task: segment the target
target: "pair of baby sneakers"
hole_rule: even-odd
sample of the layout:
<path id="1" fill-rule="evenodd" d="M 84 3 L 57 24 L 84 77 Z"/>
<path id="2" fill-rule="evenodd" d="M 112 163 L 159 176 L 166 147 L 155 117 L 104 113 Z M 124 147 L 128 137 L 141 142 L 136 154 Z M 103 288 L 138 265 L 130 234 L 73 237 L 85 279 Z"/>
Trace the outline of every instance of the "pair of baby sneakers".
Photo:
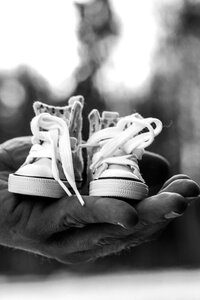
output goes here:
<path id="1" fill-rule="evenodd" d="M 89 195 L 94 196 L 102 196 L 128 199 L 141 200 L 148 196 L 148 187 L 145 183 L 140 173 L 138 162 L 142 157 L 145 148 L 149 146 L 162 129 L 162 124 L 160 120 L 153 118 L 144 118 L 137 113 L 121 118 L 117 112 L 103 112 L 101 117 L 97 109 L 92 110 L 88 117 L 90 126 L 89 129 L 89 138 L 86 143 L 82 141 L 82 112 L 84 104 L 84 98 L 81 96 L 74 96 L 69 99 L 67 106 L 60 107 L 56 106 L 51 106 L 38 101 L 34 103 L 33 108 L 36 116 L 31 120 L 32 142 L 32 146 L 28 155 L 23 165 L 13 174 L 9 174 L 8 190 L 13 193 L 40 196 L 54 198 L 60 198 L 66 194 L 70 196 L 74 193 L 82 205 L 84 205 L 84 201 L 79 191 L 83 181 L 82 177 L 84 166 L 82 152 L 82 148 L 87 148 L 87 173 L 89 185 Z"/>

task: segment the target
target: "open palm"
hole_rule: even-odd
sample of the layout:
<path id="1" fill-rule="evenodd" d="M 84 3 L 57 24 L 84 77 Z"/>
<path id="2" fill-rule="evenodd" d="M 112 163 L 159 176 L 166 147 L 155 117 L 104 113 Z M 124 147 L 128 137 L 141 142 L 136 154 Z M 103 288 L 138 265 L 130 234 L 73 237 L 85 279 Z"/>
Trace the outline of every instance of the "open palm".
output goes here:
<path id="1" fill-rule="evenodd" d="M 146 153 L 140 165 L 143 176 L 150 187 L 150 197 L 138 202 L 131 201 L 130 203 L 112 198 L 83 196 L 86 204 L 83 208 L 75 196 L 52 200 L 47 198 L 13 194 L 8 192 L 8 175 L 16 170 L 25 160 L 31 145 L 29 137 L 21 137 L 7 141 L 1 145 L 0 154 L 0 244 L 21 249 L 59 260 L 65 263 L 74 263 L 90 260 L 126 249 L 156 238 L 158 234 L 171 220 L 182 215 L 191 200 L 197 199 L 199 194 L 199 186 L 186 175 L 177 175 L 169 179 L 164 183 L 168 176 L 168 164 L 163 158 L 151 153 Z"/>

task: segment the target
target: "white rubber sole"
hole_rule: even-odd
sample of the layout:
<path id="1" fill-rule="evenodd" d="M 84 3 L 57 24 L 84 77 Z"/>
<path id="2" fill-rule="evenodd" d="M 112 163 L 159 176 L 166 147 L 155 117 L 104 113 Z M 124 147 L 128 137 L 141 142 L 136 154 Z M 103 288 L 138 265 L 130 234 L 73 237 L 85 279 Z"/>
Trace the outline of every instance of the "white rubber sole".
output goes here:
<path id="1" fill-rule="evenodd" d="M 8 186 L 8 191 L 14 193 L 28 195 L 45 197 L 54 198 L 60 198 L 66 195 L 65 191 L 62 188 L 58 183 L 58 182 L 53 179 L 49 178 L 30 177 L 15 175 L 16 174 L 11 174 L 9 175 Z M 69 185 L 67 181 L 63 181 L 63 182 L 69 189 Z"/>
<path id="2" fill-rule="evenodd" d="M 137 200 L 141 200 L 147 197 L 148 195 L 148 186 L 144 183 L 132 180 L 117 178 L 107 178 L 105 179 L 101 179 L 95 180 L 90 182 L 89 192 L 90 196 L 99 196 L 116 197 L 130 199 Z"/>

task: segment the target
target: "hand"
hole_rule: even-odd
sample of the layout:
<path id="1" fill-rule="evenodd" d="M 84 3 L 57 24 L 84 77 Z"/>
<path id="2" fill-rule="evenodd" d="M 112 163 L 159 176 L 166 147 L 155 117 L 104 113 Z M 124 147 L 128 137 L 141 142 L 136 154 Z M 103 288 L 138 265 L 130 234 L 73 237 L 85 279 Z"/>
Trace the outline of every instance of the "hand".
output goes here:
<path id="1" fill-rule="evenodd" d="M 150 197 L 140 202 L 134 207 L 123 201 L 115 199 L 84 196 L 84 200 L 86 204 L 83 208 L 75 197 L 76 196 L 53 200 L 45 198 L 30 196 L 12 194 L 7 191 L 7 182 L 8 174 L 14 172 L 24 161 L 31 146 L 30 138 L 18 138 L 9 141 L 1 145 L 0 156 L 0 244 L 29 251 L 53 258 L 65 263 L 77 262 L 90 260 L 102 256 L 118 252 L 125 248 L 135 246 L 141 243 L 152 239 L 168 224 L 170 220 L 181 215 L 184 211 L 189 203 L 192 197 L 197 197 L 199 190 L 197 184 L 184 175 L 176 176 L 167 181 L 160 192 L 155 196 Z M 153 154 L 147 153 L 144 157 L 141 166 L 145 178 L 150 185 L 157 189 L 161 185 L 168 174 L 168 166 L 164 160 Z M 154 162 L 151 164 L 153 167 L 153 176 L 149 170 L 149 162 Z M 148 164 L 144 163 L 148 160 Z"/>

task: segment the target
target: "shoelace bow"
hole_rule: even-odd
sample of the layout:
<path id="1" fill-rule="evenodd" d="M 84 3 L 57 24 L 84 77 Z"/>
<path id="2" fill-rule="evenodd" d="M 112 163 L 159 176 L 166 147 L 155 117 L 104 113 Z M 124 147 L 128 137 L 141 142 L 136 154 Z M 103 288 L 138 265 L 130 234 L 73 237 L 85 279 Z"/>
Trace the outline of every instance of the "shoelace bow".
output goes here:
<path id="1" fill-rule="evenodd" d="M 82 206 L 85 204 L 76 186 L 73 164 L 69 131 L 68 127 L 66 123 L 63 119 L 51 115 L 47 113 L 42 113 L 32 119 L 31 125 L 31 129 L 33 134 L 32 141 L 33 145 L 25 163 L 29 163 L 33 158 L 50 158 L 52 167 L 52 174 L 54 178 L 60 185 L 67 194 L 68 196 L 72 196 L 70 191 L 62 181 L 60 178 L 58 167 L 58 159 L 60 160 L 64 174 L 69 184 L 75 193 Z"/>
<path id="2" fill-rule="evenodd" d="M 83 147 L 97 147 L 101 149 L 95 153 L 94 152 L 92 163 L 90 167 L 95 172 L 100 166 L 105 165 L 105 168 L 101 168 L 101 172 L 105 169 L 108 164 L 113 164 L 128 165 L 133 168 L 138 169 L 137 160 L 141 158 L 144 152 L 144 148 L 148 147 L 153 141 L 156 135 L 160 133 L 162 129 L 162 123 L 159 119 L 151 118 L 143 118 L 138 114 L 133 114 L 133 115 L 121 118 L 115 127 L 111 127 L 103 129 L 94 133 Z M 152 124 L 154 124 L 154 129 Z"/>

